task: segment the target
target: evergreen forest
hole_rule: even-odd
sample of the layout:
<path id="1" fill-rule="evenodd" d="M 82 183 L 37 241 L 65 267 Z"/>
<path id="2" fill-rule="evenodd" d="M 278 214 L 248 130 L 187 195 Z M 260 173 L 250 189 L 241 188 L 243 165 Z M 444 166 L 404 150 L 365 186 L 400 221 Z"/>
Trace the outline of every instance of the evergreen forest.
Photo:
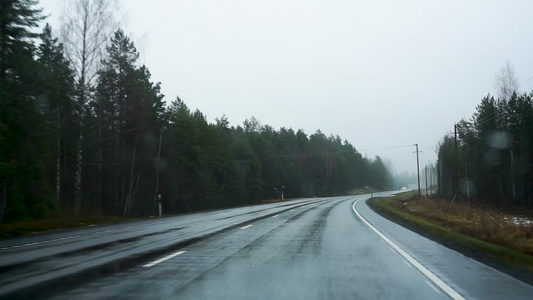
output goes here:
<path id="1" fill-rule="evenodd" d="M 454 133 L 445 136 L 438 146 L 438 154 L 437 173 L 439 177 L 439 190 L 441 195 L 451 199 L 483 205 L 503 207 L 531 207 L 533 203 L 533 93 L 518 94 L 512 88 L 510 93 L 505 93 L 496 98 L 489 94 L 483 97 L 474 114 L 470 120 L 461 120 L 456 123 Z"/>
<path id="2" fill-rule="evenodd" d="M 337 136 L 327 136 L 319 130 L 312 134 L 288 128 L 275 129 L 251 117 L 241 125 L 232 126 L 223 114 L 210 124 L 200 110 L 191 111 L 180 97 L 167 98 L 162 95 L 160 83 L 153 82 L 148 67 L 139 63 L 139 54 L 132 40 L 122 31 L 105 22 L 106 13 L 90 13 L 94 7 L 84 7 L 73 12 L 90 14 L 72 19 L 68 32 L 79 35 L 60 39 L 49 25 L 42 26 L 45 20 L 36 0 L 6 0 L 0 2 L 0 222 L 33 220 L 58 216 L 115 216 L 136 217 L 156 215 L 160 200 L 165 214 L 253 204 L 272 199 L 287 198 L 343 195 L 365 186 L 380 189 L 391 188 L 390 174 L 379 157 L 372 159 L 364 158 L 353 145 Z M 500 175 L 489 178 L 488 185 L 497 180 L 514 181 L 516 197 L 523 195 L 525 179 L 522 171 L 531 160 L 532 133 L 510 126 L 510 132 L 522 138 L 502 155 L 502 161 L 514 160 L 515 169 L 513 175 L 508 174 L 511 164 L 495 166 Z M 531 98 L 518 97 L 508 105 L 531 105 Z M 465 130 L 462 141 L 471 138 L 478 141 Z M 86 5 L 103 1 L 77 1 Z M 112 29 L 108 35 L 103 34 L 105 26 Z M 79 25 L 91 17 L 100 18 Z M 501 195 L 510 195 L 510 191 L 501 191 Z M 494 129 L 501 125 L 494 121 Z M 103 25 L 92 29 L 93 24 Z"/>

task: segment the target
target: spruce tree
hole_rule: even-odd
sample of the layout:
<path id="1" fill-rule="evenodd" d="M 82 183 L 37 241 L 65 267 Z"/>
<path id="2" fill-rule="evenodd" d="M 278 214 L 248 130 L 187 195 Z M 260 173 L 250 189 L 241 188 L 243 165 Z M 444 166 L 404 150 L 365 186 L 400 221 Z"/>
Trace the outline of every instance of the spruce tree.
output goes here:
<path id="1" fill-rule="evenodd" d="M 71 175 L 74 171 L 74 166 L 70 163 L 68 158 L 75 156 L 75 141 L 77 137 L 77 131 L 73 130 L 71 124 L 75 123 L 74 104 L 74 74 L 64 54 L 63 46 L 52 34 L 52 27 L 47 23 L 41 36 L 41 43 L 37 50 L 37 59 L 41 65 L 39 77 L 42 83 L 39 92 L 41 101 L 46 108 L 43 112 L 46 121 L 48 144 L 54 159 L 47 159 L 54 162 L 48 165 L 48 174 L 53 174 L 48 180 L 55 188 L 56 204 L 59 208 L 70 209 L 72 205 L 71 200 L 73 191 L 71 187 L 74 183 Z"/>
<path id="2" fill-rule="evenodd" d="M 34 39 L 39 36 L 32 31 L 43 18 L 40 9 L 33 8 L 37 2 L 32 0 L 8 0 L 0 2 L 0 196 L 0 221 L 4 216 L 4 208 L 6 220 L 22 220 L 45 216 L 48 208 L 45 198 L 47 193 L 46 189 L 41 184 L 43 169 L 42 154 L 40 150 L 42 139 L 42 134 L 40 108 L 36 99 L 36 89 L 38 85 L 37 64 L 33 57 L 35 52 Z"/>

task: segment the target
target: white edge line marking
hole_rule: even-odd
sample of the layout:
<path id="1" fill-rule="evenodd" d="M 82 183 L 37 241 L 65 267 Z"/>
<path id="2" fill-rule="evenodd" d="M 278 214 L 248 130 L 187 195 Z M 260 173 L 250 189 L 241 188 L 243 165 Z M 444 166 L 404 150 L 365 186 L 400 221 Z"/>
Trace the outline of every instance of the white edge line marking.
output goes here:
<path id="1" fill-rule="evenodd" d="M 246 229 L 253 226 L 254 225 L 248 225 L 240 228 L 241 230 Z"/>
<path id="2" fill-rule="evenodd" d="M 360 219 L 371 229 L 375 232 L 386 242 L 392 247 L 408 261 L 441 289 L 453 299 L 460 299 L 465 300 L 462 296 L 454 290 L 421 264 L 402 249 L 388 238 L 382 233 L 373 226 L 365 219 L 362 216 L 355 208 L 356 204 L 361 199 L 357 199 L 354 203 L 352 207 L 353 210 Z"/>
<path id="3" fill-rule="evenodd" d="M 174 257 L 181 254 L 185 252 L 186 251 L 179 251 L 177 252 L 159 259 L 143 266 L 144 267 L 151 267 L 162 262 Z"/>

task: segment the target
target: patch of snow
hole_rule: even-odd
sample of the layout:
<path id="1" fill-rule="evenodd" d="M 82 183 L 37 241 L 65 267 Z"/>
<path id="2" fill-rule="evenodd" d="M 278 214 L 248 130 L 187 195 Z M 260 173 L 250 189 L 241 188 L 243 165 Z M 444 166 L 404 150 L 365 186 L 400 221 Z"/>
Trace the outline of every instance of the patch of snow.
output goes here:
<path id="1" fill-rule="evenodd" d="M 532 226 L 533 224 L 533 220 L 528 218 L 514 216 L 511 220 L 509 218 L 505 217 L 506 222 L 512 224 L 520 226 Z"/>
<path id="2" fill-rule="evenodd" d="M 516 217 L 516 215 L 513 219 L 513 223 L 519 225 L 533 225 L 533 220 L 526 218 L 520 217 Z"/>

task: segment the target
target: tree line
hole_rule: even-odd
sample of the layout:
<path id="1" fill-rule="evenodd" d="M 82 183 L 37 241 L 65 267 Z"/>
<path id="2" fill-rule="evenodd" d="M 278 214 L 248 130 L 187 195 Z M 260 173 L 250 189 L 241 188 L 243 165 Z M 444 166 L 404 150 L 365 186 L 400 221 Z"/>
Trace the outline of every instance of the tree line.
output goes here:
<path id="1" fill-rule="evenodd" d="M 489 94 L 483 97 L 474 114 L 470 120 L 461 120 L 455 124 L 457 139 L 455 133 L 446 135 L 438 146 L 438 158 L 437 169 L 440 194 L 449 198 L 496 206 L 532 207 L 533 203 L 533 92 L 517 94 L 517 81 L 511 68 L 508 63 L 498 75 L 497 80 L 499 94 L 496 98 Z"/>
<path id="2" fill-rule="evenodd" d="M 301 130 L 283 128 L 276 130 L 252 117 L 239 126 L 231 126 L 225 115 L 210 124 L 199 110 L 192 112 L 178 96 L 167 104 L 160 90 L 160 84 L 152 81 L 149 69 L 138 62 L 139 54 L 133 42 L 121 29 L 108 30 L 114 23 L 109 21 L 109 5 L 103 0 L 74 0 L 60 41 L 47 23 L 42 33 L 34 33 L 44 18 L 36 0 L 9 0 L 0 2 L 0 220 L 7 222 L 67 215 L 85 215 L 144 216 L 156 214 L 158 201 L 162 202 L 166 214 L 257 203 L 267 199 L 302 197 L 341 195 L 367 185 L 381 190 L 390 186 L 390 175 L 380 158 L 366 159 L 347 141 L 342 141 L 339 136 L 327 136 L 319 131 L 310 135 Z"/>

